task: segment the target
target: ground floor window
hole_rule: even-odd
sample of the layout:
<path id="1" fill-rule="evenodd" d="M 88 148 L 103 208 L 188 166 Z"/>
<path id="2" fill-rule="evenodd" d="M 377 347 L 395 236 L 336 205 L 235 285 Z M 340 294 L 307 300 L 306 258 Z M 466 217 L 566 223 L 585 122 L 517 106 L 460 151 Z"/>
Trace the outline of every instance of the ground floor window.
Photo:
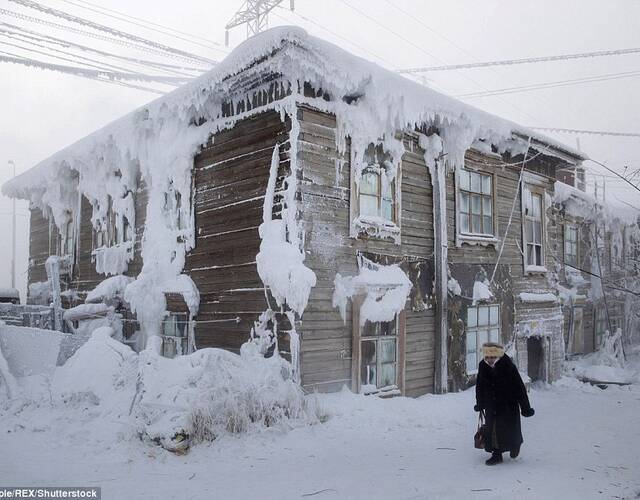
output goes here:
<path id="1" fill-rule="evenodd" d="M 604 334 L 607 328 L 607 324 L 606 311 L 604 307 L 599 307 L 595 309 L 594 328 L 594 348 L 597 350 L 601 346 L 603 339 Z"/>
<path id="2" fill-rule="evenodd" d="M 172 313 L 163 321 L 162 334 L 162 355 L 166 357 L 170 358 L 187 353 L 189 324 L 189 316 L 185 313 Z"/>
<path id="3" fill-rule="evenodd" d="M 360 332 L 360 386 L 361 392 L 367 394 L 387 390 L 395 389 L 399 386 L 397 381 L 398 373 L 398 325 L 397 318 L 389 322 L 374 322 L 366 321 Z"/>
<path id="4" fill-rule="evenodd" d="M 487 342 L 499 342 L 500 338 L 500 305 L 479 305 L 467 308 L 466 335 L 466 369 L 468 374 L 472 374 L 477 372 L 479 362 L 482 358 L 482 345 Z"/>

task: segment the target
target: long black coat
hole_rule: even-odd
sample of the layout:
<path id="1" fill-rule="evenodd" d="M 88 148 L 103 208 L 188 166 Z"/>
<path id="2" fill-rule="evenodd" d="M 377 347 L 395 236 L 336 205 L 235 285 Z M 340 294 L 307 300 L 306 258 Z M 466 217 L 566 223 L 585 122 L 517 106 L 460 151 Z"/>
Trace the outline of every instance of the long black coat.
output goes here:
<path id="1" fill-rule="evenodd" d="M 509 357 L 505 353 L 495 364 L 493 368 L 483 360 L 479 364 L 476 386 L 476 408 L 484 410 L 486 419 L 485 450 L 489 452 L 498 451 L 506 451 L 519 448 L 523 441 L 521 430 L 520 411 L 530 412 L 531 408 L 525 387 L 517 368 Z"/>

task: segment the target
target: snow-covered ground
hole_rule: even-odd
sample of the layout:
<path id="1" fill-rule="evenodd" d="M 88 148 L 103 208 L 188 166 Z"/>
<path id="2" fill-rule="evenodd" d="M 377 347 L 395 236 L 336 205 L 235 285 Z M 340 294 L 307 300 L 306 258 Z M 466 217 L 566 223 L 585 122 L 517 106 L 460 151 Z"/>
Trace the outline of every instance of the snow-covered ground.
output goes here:
<path id="1" fill-rule="evenodd" d="M 396 398 L 386 400 L 343 393 L 317 397 L 329 420 L 314 425 L 289 423 L 236 436 L 226 436 L 211 444 L 195 446 L 189 454 L 180 457 L 154 445 L 141 443 L 122 422 L 96 417 L 94 408 L 52 408 L 47 404 L 1 411 L 0 479 L 4 485 L 75 485 L 102 486 L 103 499 L 210 499 L 259 498 L 263 499 L 338 498 L 351 499 L 502 498 L 640 498 L 640 385 L 601 390 L 566 377 L 554 385 L 536 387 L 529 394 L 537 415 L 523 421 L 524 446 L 520 457 L 491 468 L 484 465 L 487 454 L 472 447 L 476 421 L 472 391 L 442 396 L 430 395 L 416 399 Z"/>

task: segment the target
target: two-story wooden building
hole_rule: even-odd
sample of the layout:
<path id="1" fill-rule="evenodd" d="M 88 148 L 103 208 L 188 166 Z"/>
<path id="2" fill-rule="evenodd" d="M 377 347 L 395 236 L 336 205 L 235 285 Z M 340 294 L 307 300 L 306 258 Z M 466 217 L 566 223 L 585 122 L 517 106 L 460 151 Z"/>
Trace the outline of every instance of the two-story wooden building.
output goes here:
<path id="1" fill-rule="evenodd" d="M 357 392 L 417 395 L 463 388 L 473 382 L 482 343 L 489 340 L 507 343 L 521 370 L 537 380 L 557 379 L 563 357 L 563 317 L 553 280 L 554 258 L 562 244 L 551 208 L 557 172 L 580 165 L 582 154 L 517 125 L 464 104 L 343 51 L 296 28 L 275 28 L 246 41 L 210 73 L 125 117 L 60 152 L 4 186 L 3 193 L 32 201 L 29 281 L 33 299 L 50 300 L 51 271 L 44 268 L 50 254 L 63 256 L 60 278 L 63 305 L 78 305 L 93 291 L 90 300 L 118 299 L 125 322 L 125 337 L 172 355 L 210 346 L 237 351 L 250 337 L 263 339 L 266 351 L 289 355 L 304 388 L 330 391 L 346 385 Z"/>

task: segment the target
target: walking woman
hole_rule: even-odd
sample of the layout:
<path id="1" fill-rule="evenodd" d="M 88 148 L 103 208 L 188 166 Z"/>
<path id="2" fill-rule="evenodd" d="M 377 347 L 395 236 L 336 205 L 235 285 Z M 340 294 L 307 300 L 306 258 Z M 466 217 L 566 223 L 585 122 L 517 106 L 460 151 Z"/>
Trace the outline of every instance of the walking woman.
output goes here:
<path id="1" fill-rule="evenodd" d="M 485 463 L 489 465 L 494 465 L 502 462 L 502 453 L 509 450 L 511 458 L 517 458 L 523 440 L 521 431 L 520 414 L 525 417 L 530 417 L 534 415 L 534 410 L 530 405 L 525 386 L 516 367 L 501 345 L 494 343 L 484 343 L 483 348 L 483 359 L 479 365 L 476 386 L 476 400 L 475 411 L 484 411 L 486 422 L 484 437 L 485 451 L 493 454 Z"/>

